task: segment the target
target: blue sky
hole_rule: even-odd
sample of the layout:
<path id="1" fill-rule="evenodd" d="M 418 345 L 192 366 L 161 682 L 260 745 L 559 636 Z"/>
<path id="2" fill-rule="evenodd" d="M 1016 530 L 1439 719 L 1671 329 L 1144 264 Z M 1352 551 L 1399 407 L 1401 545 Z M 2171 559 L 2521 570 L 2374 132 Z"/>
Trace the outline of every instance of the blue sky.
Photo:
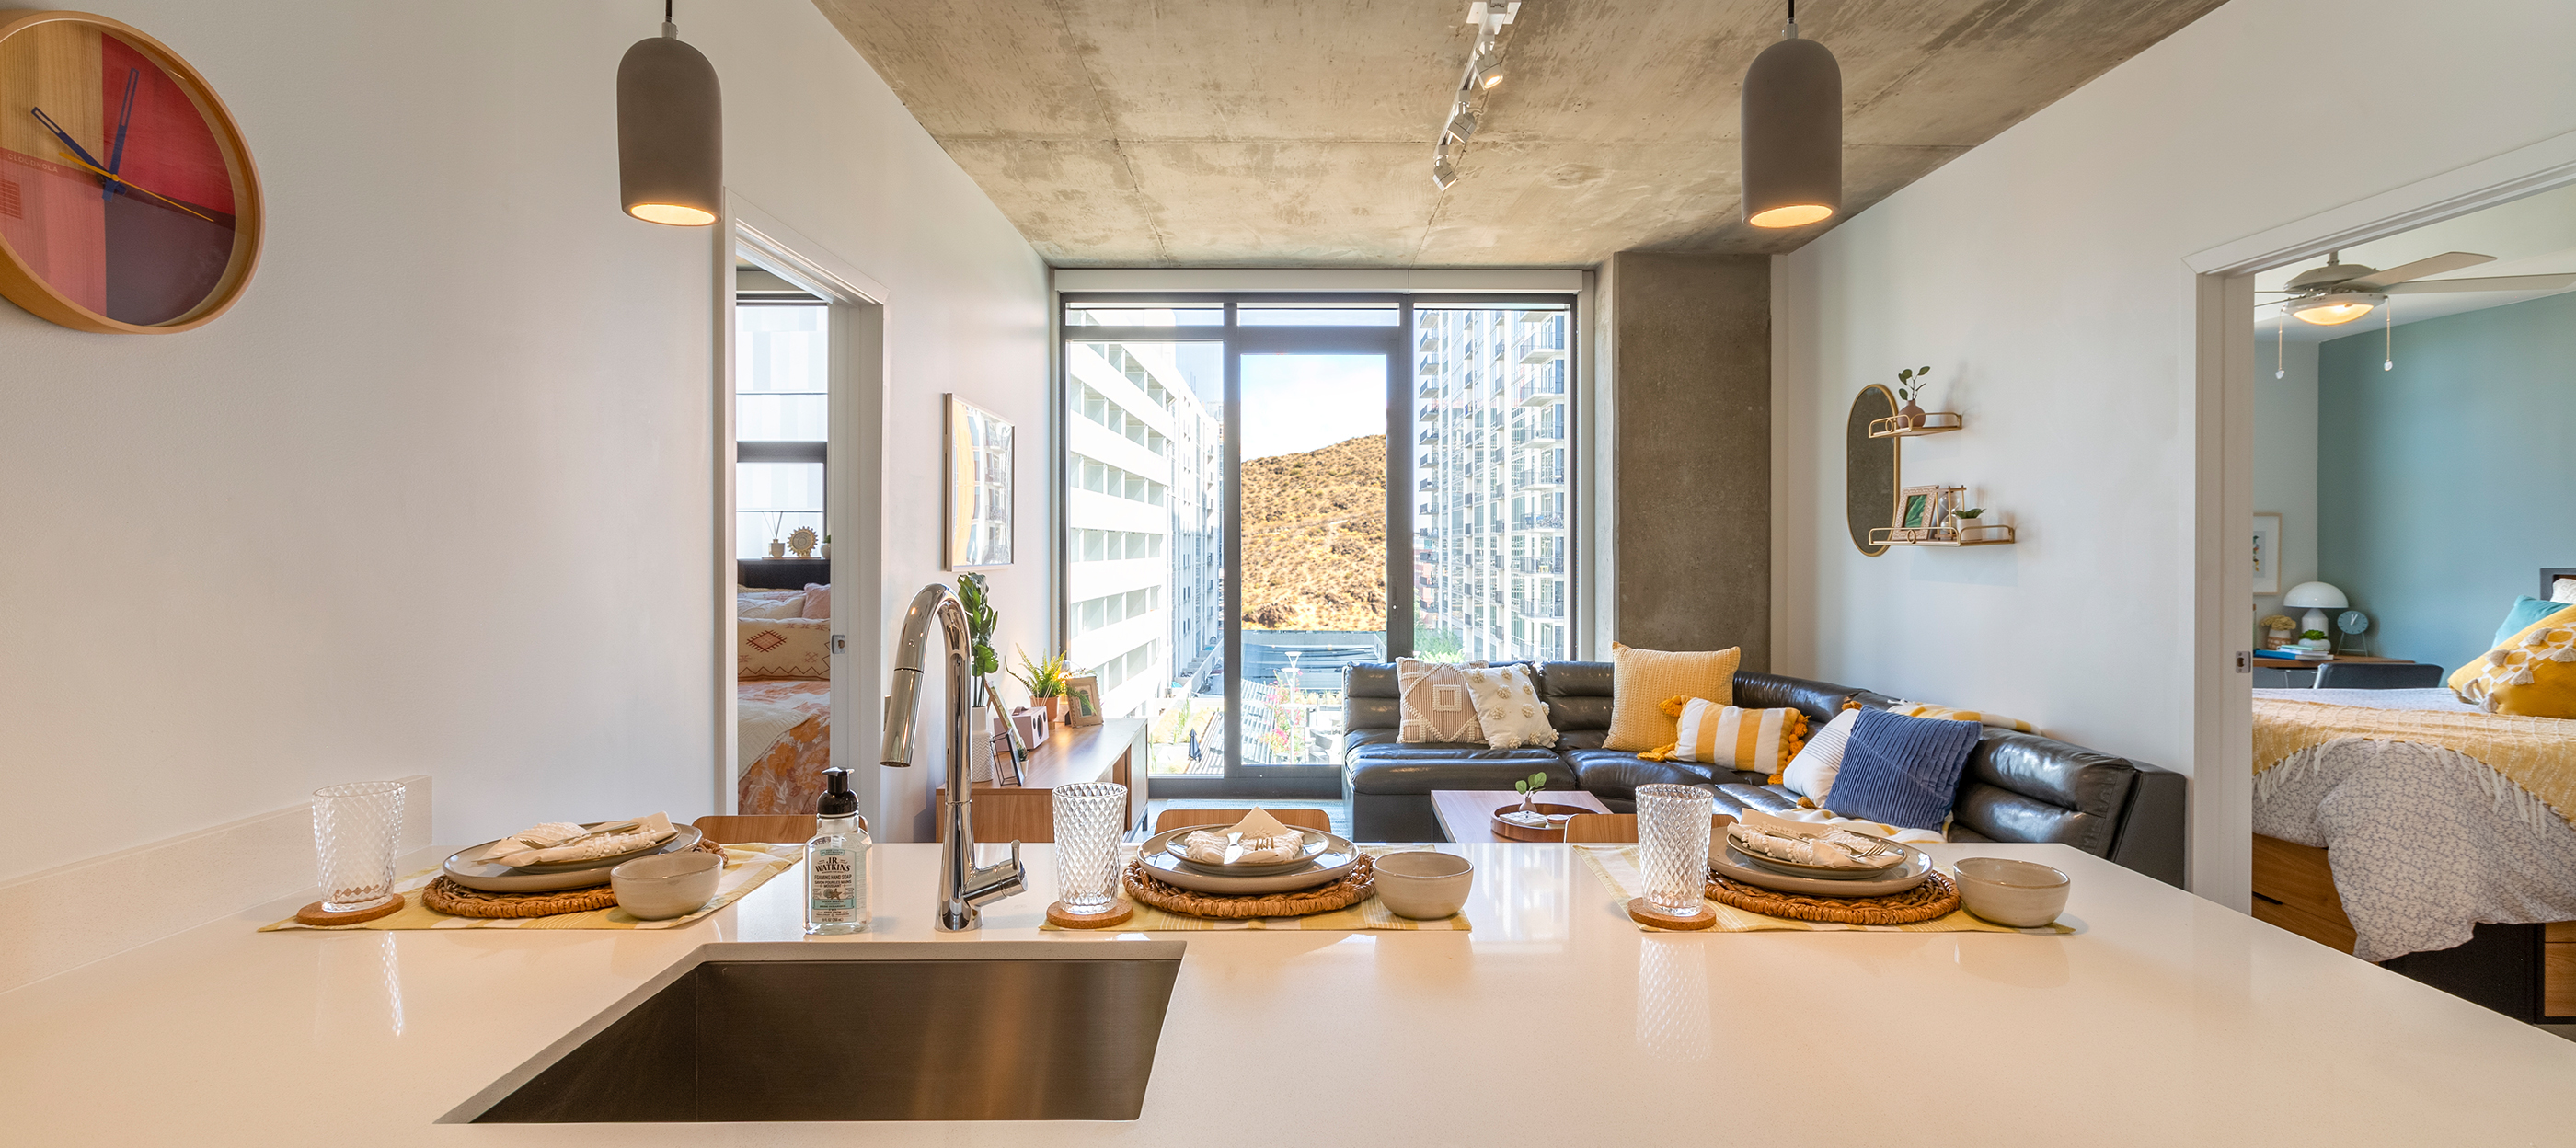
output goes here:
<path id="1" fill-rule="evenodd" d="M 1245 460 L 1309 451 L 1356 437 L 1386 433 L 1386 359 L 1381 355 L 1310 355 L 1248 354 L 1242 357 L 1242 456 Z"/>

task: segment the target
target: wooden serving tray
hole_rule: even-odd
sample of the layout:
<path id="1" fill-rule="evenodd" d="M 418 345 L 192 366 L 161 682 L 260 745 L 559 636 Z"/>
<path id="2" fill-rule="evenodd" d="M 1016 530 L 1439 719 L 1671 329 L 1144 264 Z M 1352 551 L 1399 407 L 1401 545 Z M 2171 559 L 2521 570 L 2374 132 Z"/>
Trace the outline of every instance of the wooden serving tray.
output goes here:
<path id="1" fill-rule="evenodd" d="M 1492 832 L 1499 838 L 1513 841 L 1546 843 L 1561 842 L 1565 839 L 1564 829 L 1561 823 L 1549 829 L 1536 829 L 1504 820 L 1500 814 L 1519 810 L 1519 806 L 1513 805 L 1496 809 L 1490 817 Z M 1582 806 L 1537 802 L 1530 807 L 1536 811 L 1553 816 L 1568 816 L 1597 813 L 1597 810 Z"/>

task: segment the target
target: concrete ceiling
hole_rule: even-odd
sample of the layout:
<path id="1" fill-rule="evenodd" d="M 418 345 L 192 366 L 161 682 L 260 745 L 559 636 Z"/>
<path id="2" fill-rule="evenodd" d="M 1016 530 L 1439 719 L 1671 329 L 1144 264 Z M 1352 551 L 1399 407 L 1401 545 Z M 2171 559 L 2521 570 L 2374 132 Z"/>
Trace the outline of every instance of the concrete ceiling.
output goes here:
<path id="1" fill-rule="evenodd" d="M 1472 40 L 1465 0 L 816 0 L 816 4 L 1048 260 L 1060 266 L 1590 266 L 1618 250 L 1765 253 L 1794 249 L 1831 225 L 1764 233 L 1739 221 L 1736 136 L 1739 80 L 1754 54 L 1777 39 L 1784 6 L 1771 0 L 1527 0 L 1502 40 L 1508 79 L 1484 97 L 1483 125 L 1446 193 L 1429 181 L 1432 148 Z M 2212 9 L 2223 0 L 1811 0 L 1800 13 L 1801 32 L 1836 52 L 1844 75 L 1846 218 L 2012 125 Z"/>

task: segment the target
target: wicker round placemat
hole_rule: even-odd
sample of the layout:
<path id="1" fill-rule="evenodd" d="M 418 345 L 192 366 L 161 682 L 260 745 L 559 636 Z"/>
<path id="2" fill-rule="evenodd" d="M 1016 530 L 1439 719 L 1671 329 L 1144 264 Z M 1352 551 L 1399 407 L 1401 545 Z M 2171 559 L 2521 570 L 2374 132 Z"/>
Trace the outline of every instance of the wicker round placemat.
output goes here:
<path id="1" fill-rule="evenodd" d="M 1364 900 L 1374 893 L 1374 863 L 1363 854 L 1345 876 L 1333 882 L 1303 890 L 1271 894 L 1221 895 L 1182 889 L 1152 876 L 1139 862 L 1129 861 L 1123 880 L 1127 890 L 1136 901 L 1179 914 L 1199 917 L 1225 919 L 1302 916 L 1342 909 Z"/>
<path id="2" fill-rule="evenodd" d="M 1839 898 L 1787 893 L 1766 889 L 1711 872 L 1705 890 L 1708 899 L 1764 915 L 1804 921 L 1865 925 L 1902 925 L 1940 918 L 1959 907 L 1960 899 L 1955 884 L 1945 875 L 1935 870 L 1920 884 L 1903 893 L 1874 897 Z"/>
<path id="3" fill-rule="evenodd" d="M 587 888 L 533 893 L 502 893 L 469 889 L 442 875 L 420 890 L 421 903 L 434 911 L 453 916 L 501 919 L 539 917 L 604 909 L 617 904 L 612 885 L 604 884 Z M 722 845 L 701 839 L 690 851 L 723 854 Z"/>

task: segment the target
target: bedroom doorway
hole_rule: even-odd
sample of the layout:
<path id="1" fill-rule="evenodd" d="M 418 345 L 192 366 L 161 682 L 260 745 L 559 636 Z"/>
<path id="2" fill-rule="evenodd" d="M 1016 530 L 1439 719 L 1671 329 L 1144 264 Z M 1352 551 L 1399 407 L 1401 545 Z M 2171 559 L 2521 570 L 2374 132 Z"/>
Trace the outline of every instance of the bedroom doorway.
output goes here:
<path id="1" fill-rule="evenodd" d="M 2188 886 L 2197 894 L 2244 912 L 2251 910 L 2256 807 L 2254 689 L 2314 682 L 2254 654 L 2270 636 L 2269 617 L 2290 616 L 2294 638 L 2315 627 L 2330 646 L 2347 637 L 2340 615 L 2356 607 L 2316 588 L 2287 602 L 2302 577 L 2340 592 L 2324 556 L 2308 552 L 2332 526 L 2310 525 L 2304 544 L 2283 505 L 2257 504 L 2258 482 L 2276 500 L 2277 480 L 2257 478 L 2259 469 L 2281 465 L 2282 453 L 2257 424 L 2257 403 L 2279 405 L 2281 394 L 2264 395 L 2327 358 L 2324 343 L 2307 352 L 2256 319 L 2293 294 L 2257 294 L 2333 263 L 2350 263 L 2369 246 L 2376 266 L 2397 271 L 2420 259 L 2446 255 L 2452 245 L 2431 233 L 2488 209 L 2511 208 L 2576 184 L 2576 133 L 2554 138 L 2184 257 L 2195 278 L 2196 508 L 2191 665 L 2194 741 Z M 2354 377 L 2386 381 L 2411 365 L 2409 315 L 2436 316 L 2426 305 L 2454 293 L 2482 293 L 2482 289 L 2385 290 L 2411 281 L 2553 271 L 2556 266 L 2495 266 L 2508 258 L 2470 241 L 2469 261 L 2384 283 L 2371 279 L 2357 286 L 2370 306 L 2353 315 L 2342 358 L 2357 358 Z M 2400 624 L 2371 616 L 2361 639 L 2373 652 L 2452 670 L 2437 647 L 2462 640 L 2409 636 L 2434 615 L 2430 608 Z M 2322 416 L 2314 428 L 2317 454 L 2363 455 L 2382 448 L 2343 432 L 2330 437 Z M 2361 509 L 2370 524 L 2426 526 L 2449 512 L 2409 513 L 2381 504 Z M 2470 476 L 2463 472 L 2412 477 L 2429 491 L 2457 494 Z M 2268 534 L 2270 564 L 2256 568 L 2251 541 Z M 2540 588 L 2537 565 L 2521 571 L 2515 583 Z M 2404 239 L 2420 230 L 2429 248 L 2416 252 Z M 2311 387 L 2321 417 L 2330 397 Z M 2327 625 L 2308 626 L 2313 608 Z M 2428 544 L 2425 554 L 2458 554 Z"/>
<path id="2" fill-rule="evenodd" d="M 823 248 L 737 198 L 729 201 L 731 238 L 720 268 L 721 326 L 714 505 L 721 583 L 716 810 L 736 814 L 811 814 L 824 787 L 823 769 L 870 759 L 880 717 L 870 703 L 882 692 L 881 539 L 884 288 Z M 888 794 L 880 770 L 852 769 L 861 812 L 880 839 L 902 839 L 884 811 L 902 796 Z"/>

